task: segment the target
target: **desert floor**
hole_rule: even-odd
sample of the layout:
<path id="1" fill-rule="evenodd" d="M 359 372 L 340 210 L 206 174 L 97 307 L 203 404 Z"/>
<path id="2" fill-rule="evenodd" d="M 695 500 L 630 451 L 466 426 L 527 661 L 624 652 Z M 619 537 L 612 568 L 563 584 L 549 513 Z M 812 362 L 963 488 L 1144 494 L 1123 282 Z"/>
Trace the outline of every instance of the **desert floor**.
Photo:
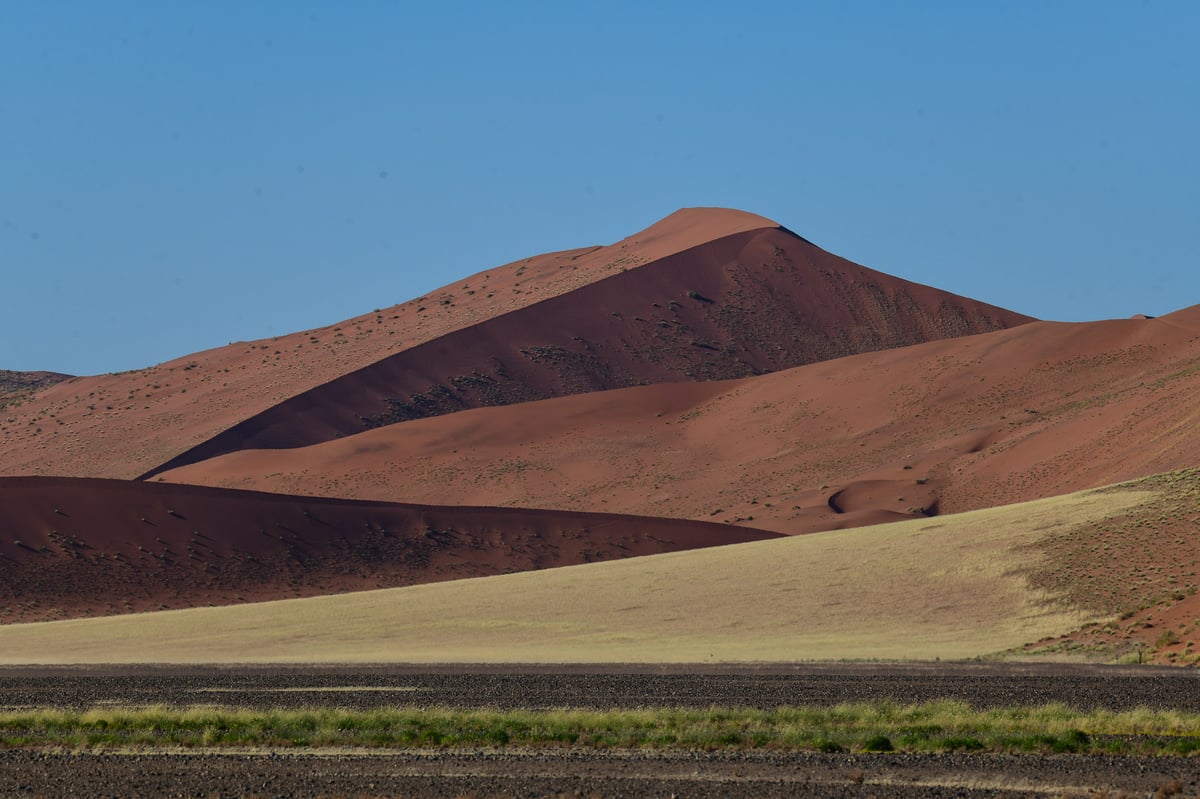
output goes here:
<path id="1" fill-rule="evenodd" d="M 485 750 L 345 750 L 68 752 L 14 749 L 0 752 L 0 796 L 401 796 L 424 797 L 509 796 L 805 796 L 828 797 L 907 796 L 1192 796 L 1200 794 L 1200 758 L 1055 755 L 796 753 L 753 751 L 634 751 L 502 748 Z M 1034 664 L 819 664 L 792 666 L 501 666 L 122 667 L 0 668 L 0 707 L 218 704 L 250 707 L 311 706 L 446 705 L 460 707 L 611 707 L 815 705 L 888 699 L 905 703 L 950 696 L 982 706 L 1060 702 L 1081 707 L 1200 709 L 1200 675 L 1188 670 Z"/>

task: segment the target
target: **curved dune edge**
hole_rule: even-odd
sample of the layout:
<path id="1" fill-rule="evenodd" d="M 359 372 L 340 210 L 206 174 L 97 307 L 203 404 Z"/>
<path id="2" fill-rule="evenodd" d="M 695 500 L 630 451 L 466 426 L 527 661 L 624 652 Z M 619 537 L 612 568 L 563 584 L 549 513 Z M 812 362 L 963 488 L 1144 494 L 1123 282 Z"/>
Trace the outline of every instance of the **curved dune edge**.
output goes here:
<path id="1" fill-rule="evenodd" d="M 1044 558 L 1034 545 L 1049 536 L 1125 511 L 1156 497 L 1156 492 L 1123 489 L 1095 491 L 952 516 L 621 561 L 404 588 L 222 608 L 210 608 L 0 627 L 0 662 L 11 664 L 118 663 L 461 662 L 638 662 L 791 661 L 837 659 L 960 659 L 990 654 L 1074 629 L 1100 618 L 1029 587 L 1025 575 Z"/>
<path id="2" fill-rule="evenodd" d="M 857 526 L 925 514 L 964 511 L 1059 495 L 1200 464 L 1200 408 L 1193 399 L 1200 390 L 1200 312 L 1200 306 L 1157 319 L 1070 323 L 1037 322 L 1001 331 L 852 356 L 734 381 L 657 384 L 461 412 L 384 427 L 316 445 L 289 450 L 243 450 L 163 473 L 167 481 L 284 492 L 426 502 L 614 511 L 726 522 L 793 534 Z"/>
<path id="3" fill-rule="evenodd" d="M 293 449 L 408 420 L 456 413 L 470 408 L 513 405 L 540 399 L 639 385 L 738 378 L 859 353 L 1019 326 L 1033 321 L 1028 317 L 870 270 L 837 257 L 778 227 L 717 238 L 691 249 L 597 279 L 572 291 L 401 350 L 253 415 L 139 476 L 143 480 L 177 467 L 245 449 Z"/>
<path id="4" fill-rule="evenodd" d="M 771 538 L 775 534 L 712 523 L 606 514 L 459 506 L 445 507 L 332 499 L 155 483 L 84 478 L 0 477 L 0 621 L 29 622 L 317 596 L 539 569 Z"/>

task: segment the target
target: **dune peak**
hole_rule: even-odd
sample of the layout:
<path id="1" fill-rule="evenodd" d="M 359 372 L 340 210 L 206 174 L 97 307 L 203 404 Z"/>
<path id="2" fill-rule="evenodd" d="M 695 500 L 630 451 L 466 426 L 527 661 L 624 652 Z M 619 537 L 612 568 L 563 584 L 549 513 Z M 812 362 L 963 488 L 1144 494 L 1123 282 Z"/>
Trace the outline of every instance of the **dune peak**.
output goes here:
<path id="1" fill-rule="evenodd" d="M 623 239 L 613 246 L 636 244 L 643 246 L 656 242 L 688 240 L 687 244 L 672 249 L 679 250 L 736 234 L 760 229 L 779 228 L 779 223 L 759 215 L 735 209 L 719 207 L 684 207 L 659 220 L 643 230 Z"/>

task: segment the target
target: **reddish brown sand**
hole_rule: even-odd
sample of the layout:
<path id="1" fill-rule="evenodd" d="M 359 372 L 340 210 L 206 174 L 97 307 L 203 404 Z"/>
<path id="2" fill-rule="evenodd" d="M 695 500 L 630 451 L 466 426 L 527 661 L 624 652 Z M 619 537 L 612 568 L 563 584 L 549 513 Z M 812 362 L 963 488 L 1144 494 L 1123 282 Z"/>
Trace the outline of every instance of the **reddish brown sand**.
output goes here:
<path id="1" fill-rule="evenodd" d="M 1182 595 L 1182 600 L 1168 599 L 1104 624 L 1094 624 L 1067 635 L 1031 643 L 1023 649 L 1031 655 L 1053 658 L 1076 657 L 1093 657 L 1104 660 L 1116 655 L 1127 661 L 1147 664 L 1200 666 L 1197 647 L 1200 642 L 1200 594 Z"/>
<path id="2" fill-rule="evenodd" d="M 712 236 L 723 236 L 776 224 L 756 215 L 722 209 L 686 209 L 617 244 L 546 254 L 486 271 L 422 297 L 321 328 L 250 342 L 238 342 L 132 372 L 75 378 L 17 406 L 4 409 L 0 418 L 0 474 L 63 474 L 75 476 L 133 477 L 226 429 L 289 398 L 391 355 L 448 333 L 570 291 L 612 272 L 620 259 L 652 260 L 694 246 Z"/>
<path id="3" fill-rule="evenodd" d="M 766 228 L 729 236 L 592 283 L 532 307 L 490 319 L 404 351 L 276 405 L 166 464 L 171 467 L 242 449 L 289 448 L 332 440 L 380 426 L 482 406 L 495 406 L 637 385 L 743 377 L 857 353 L 1005 327 L 1028 319 L 879 274 L 832 256 L 780 228 Z"/>
<path id="4" fill-rule="evenodd" d="M 1040 322 L 999 332 L 850 357 L 743 380 L 639 387 L 412 421 L 301 449 L 247 451 L 164 473 L 163 480 L 364 498 L 598 510 L 707 519 L 794 533 L 859 525 L 926 513 L 958 511 L 1046 497 L 1200 463 L 1200 324 L 1199 306 L 1161 318 L 1073 324 Z"/>
<path id="5" fill-rule="evenodd" d="M 737 377 L 846 354 L 1023 324 L 1028 317 L 877 273 L 828 254 L 760 216 L 722 209 L 686 209 L 615 245 L 543 255 L 484 272 L 421 298 L 326 328 L 210 350 L 137 372 L 72 379 L 0 414 L 0 473 L 127 477 L 245 447 L 285 446 L 322 441 L 402 418 L 643 383 Z"/>
<path id="6" fill-rule="evenodd" d="M 0 622 L 24 621 L 305 596 L 438 581 L 628 557 L 772 537 L 761 531 L 675 520 L 622 517 L 611 515 L 460 507 L 446 508 L 284 496 L 198 487 L 97 479 L 28 477 L 0 479 Z"/>

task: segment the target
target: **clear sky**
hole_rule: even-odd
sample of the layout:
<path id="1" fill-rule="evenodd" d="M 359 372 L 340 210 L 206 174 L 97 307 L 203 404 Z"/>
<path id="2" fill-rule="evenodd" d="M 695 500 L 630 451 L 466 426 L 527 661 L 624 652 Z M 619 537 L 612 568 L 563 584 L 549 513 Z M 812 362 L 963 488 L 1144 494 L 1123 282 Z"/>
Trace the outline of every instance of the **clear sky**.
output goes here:
<path id="1" fill-rule="evenodd" d="M 1168 312 L 1200 301 L 1200 2 L 1015 1 L 1011 2 L 479 2 L 44 1 L 0 4 L 0 368 L 86 374 L 142 367 L 209 347 L 309 328 L 400 302 L 474 272 L 540 252 L 613 242 L 684 206 L 720 205 L 763 214 L 836 253 L 870 267 L 1044 318 L 1072 321 Z"/>

